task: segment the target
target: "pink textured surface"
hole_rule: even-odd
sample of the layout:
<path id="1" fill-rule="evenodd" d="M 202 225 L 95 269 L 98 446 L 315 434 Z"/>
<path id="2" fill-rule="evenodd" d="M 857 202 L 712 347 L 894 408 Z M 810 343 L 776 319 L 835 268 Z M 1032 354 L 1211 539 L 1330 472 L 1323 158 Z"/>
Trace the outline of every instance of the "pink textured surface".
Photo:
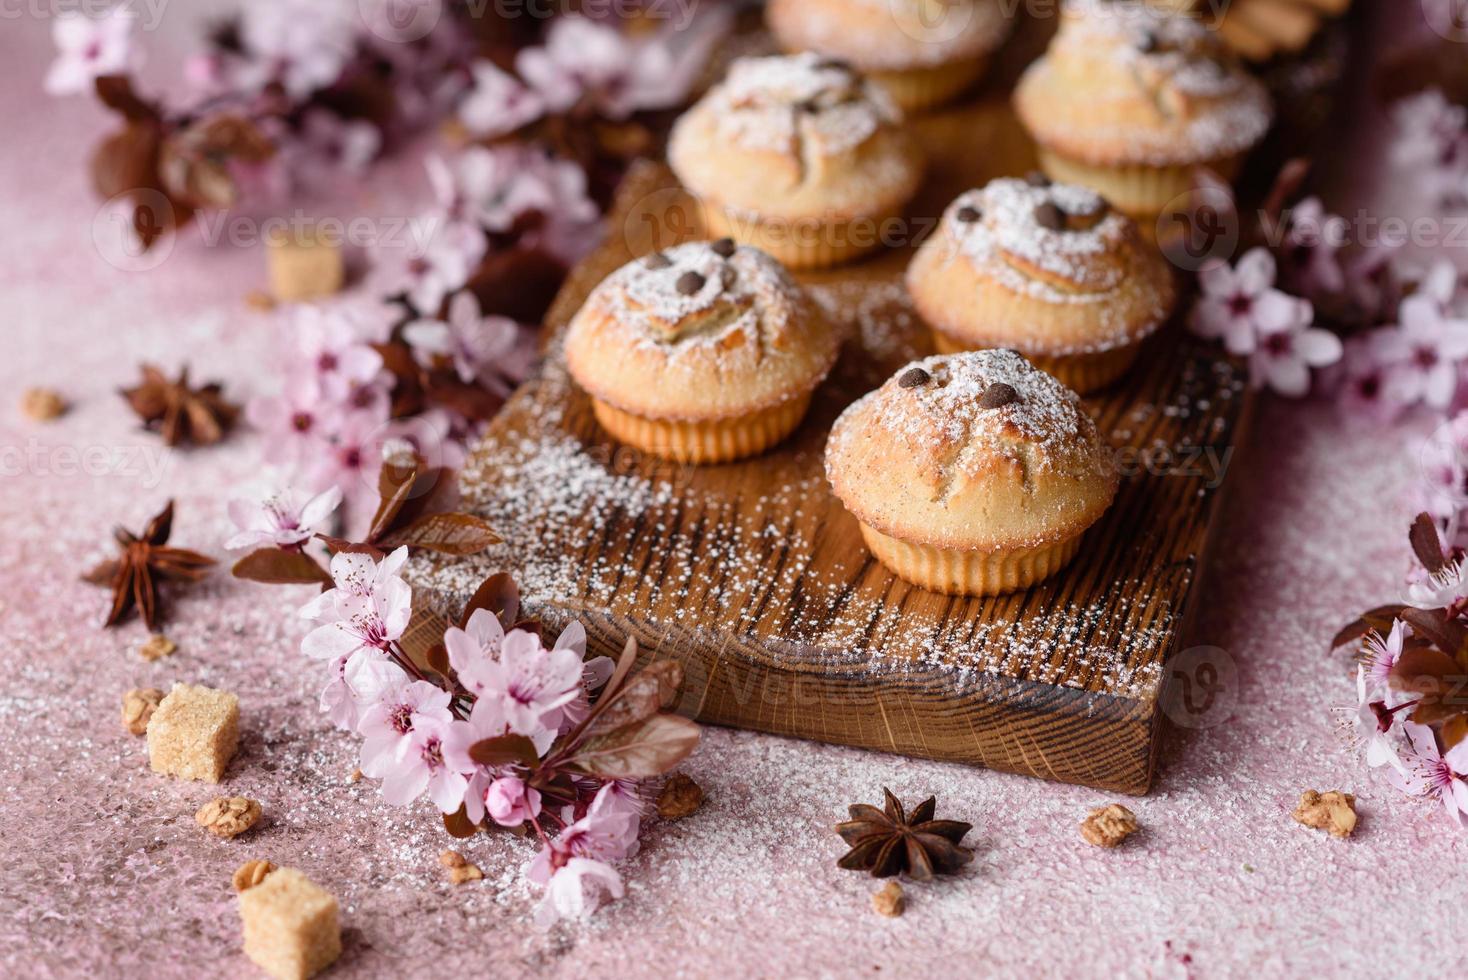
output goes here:
<path id="1" fill-rule="evenodd" d="M 1393 596 L 1403 563 L 1401 487 L 1419 428 L 1367 433 L 1342 425 L 1329 406 L 1268 403 L 1231 476 L 1233 487 L 1196 641 L 1225 649 L 1238 670 L 1227 720 L 1171 738 L 1155 793 L 1131 802 L 1145 831 L 1114 853 L 1085 846 L 1075 828 L 1087 809 L 1110 801 L 1094 792 L 975 770 L 713 729 L 687 767 L 710 799 L 690 820 L 650 826 L 642 853 L 627 864 L 628 895 L 589 924 L 539 932 L 529 920 L 536 897 L 519 879 L 528 844 L 481 837 L 466 849 L 488 880 L 456 888 L 445 882 L 435 854 L 449 843 L 429 805 L 400 812 L 379 802 L 372 782 L 349 783 L 356 743 L 326 726 L 315 710 L 316 672 L 303 665 L 294 610 L 306 593 L 240 584 L 221 574 L 176 601 L 166 630 L 181 646 L 176 656 L 149 665 L 134 652 L 144 628 L 99 629 L 105 596 L 75 576 L 106 549 L 112 523 L 139 524 L 171 495 L 179 501 L 174 542 L 218 555 L 228 529 L 221 494 L 257 471 L 258 444 L 246 433 L 211 451 L 168 452 L 135 428 L 113 391 L 142 359 L 189 363 L 242 398 L 259 382 L 272 333 L 239 299 L 263 277 L 259 254 L 184 242 L 158 271 L 134 275 L 108 267 L 91 247 L 92 200 L 79 163 L 101 120 L 90 104 L 45 102 L 36 83 L 47 56 L 42 22 L 9 21 L 0 40 L 0 61 L 10 71 L 0 101 L 9 152 L 0 157 L 0 280 L 8 341 L 0 367 L 0 561 L 9 667 L 0 689 L 0 976 L 257 974 L 242 956 L 229 874 L 248 857 L 297 866 L 341 898 L 347 944 L 335 975 L 426 975 L 431 964 L 488 975 L 624 973 L 829 975 L 872 972 L 1219 976 L 1312 973 L 1463 975 L 1468 917 L 1464 840 L 1431 808 L 1403 799 L 1365 770 L 1330 711 L 1353 697 L 1347 662 L 1322 650 L 1331 631 L 1356 609 Z M 266 823 L 237 841 L 202 834 L 191 815 L 216 789 L 152 776 L 142 744 L 117 721 L 122 691 L 178 679 L 227 688 L 241 695 L 243 742 L 223 789 L 262 800 Z M 878 799 L 885 784 L 909 801 L 936 792 L 942 815 L 973 821 L 978 858 L 958 879 L 910 888 L 907 916 L 880 920 L 866 904 L 873 882 L 833 867 L 842 846 L 830 829 L 849 801 Z M 1344 843 L 1294 825 L 1288 813 L 1304 788 L 1354 791 L 1363 817 L 1357 837 Z M 381 213 L 427 195 L 415 169 L 405 166 L 384 175 L 340 213 Z M 54 384 L 76 403 L 70 415 L 48 427 L 25 423 L 13 405 L 20 388 Z M 179 36 L 198 10 L 170 12 L 160 42 Z M 63 472 L 76 452 L 84 471 Z"/>

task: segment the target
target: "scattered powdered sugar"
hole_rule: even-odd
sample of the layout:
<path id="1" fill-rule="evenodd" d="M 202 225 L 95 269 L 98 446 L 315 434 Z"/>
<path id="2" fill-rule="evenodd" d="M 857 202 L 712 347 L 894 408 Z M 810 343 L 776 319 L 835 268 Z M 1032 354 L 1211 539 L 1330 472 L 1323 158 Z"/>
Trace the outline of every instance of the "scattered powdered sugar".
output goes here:
<path id="1" fill-rule="evenodd" d="M 725 81 L 706 97 L 721 138 L 754 150 L 771 150 L 803 157 L 806 152 L 832 156 L 857 147 L 884 126 L 900 122 L 901 115 L 884 91 L 866 82 L 848 66 L 809 52 L 794 55 L 738 59 L 731 67 Z"/>

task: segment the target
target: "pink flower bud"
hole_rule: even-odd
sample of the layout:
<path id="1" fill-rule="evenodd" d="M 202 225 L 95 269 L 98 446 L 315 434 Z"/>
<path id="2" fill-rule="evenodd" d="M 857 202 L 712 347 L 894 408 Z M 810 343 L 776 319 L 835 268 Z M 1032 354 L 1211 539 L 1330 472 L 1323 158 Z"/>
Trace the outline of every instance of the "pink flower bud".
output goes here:
<path id="1" fill-rule="evenodd" d="M 541 810 L 541 794 L 536 790 L 527 788 L 522 780 L 512 775 L 494 779 L 485 792 L 485 807 L 488 814 L 496 823 L 505 826 L 515 826 L 538 815 Z"/>

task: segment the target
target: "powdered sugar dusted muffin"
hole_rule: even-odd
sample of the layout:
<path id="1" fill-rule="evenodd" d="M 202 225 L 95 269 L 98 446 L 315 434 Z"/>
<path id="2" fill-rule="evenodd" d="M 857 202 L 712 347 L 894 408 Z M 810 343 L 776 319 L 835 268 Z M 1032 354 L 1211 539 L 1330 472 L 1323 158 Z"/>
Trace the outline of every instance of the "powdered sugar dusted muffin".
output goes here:
<path id="1" fill-rule="evenodd" d="M 1189 189 L 1192 168 L 1205 164 L 1231 179 L 1244 155 L 1264 137 L 1273 114 L 1265 86 L 1242 69 L 1218 38 L 1194 16 L 1155 8 L 1143 3 L 1111 3 L 1106 0 L 1067 0 L 1060 28 L 1046 54 L 1027 69 L 1014 94 L 1017 113 L 1038 144 L 1042 166 L 1054 179 L 1093 187 L 1124 212 L 1150 223 L 1169 202 Z"/>
<path id="2" fill-rule="evenodd" d="M 910 111 L 946 102 L 976 81 L 1010 31 L 1015 18 L 1006 16 L 999 0 L 769 0 L 765 7 L 767 23 L 778 44 L 786 51 L 809 51 L 846 60 L 887 91 L 900 106 Z"/>
<path id="3" fill-rule="evenodd" d="M 1119 377 L 1135 359 L 1141 341 L 1157 329 L 1170 314 L 1177 296 L 1171 271 L 1160 251 L 1142 239 L 1135 223 L 1088 188 L 1054 183 L 1037 173 L 1026 180 L 1004 178 L 962 195 L 949 206 L 937 231 L 921 247 L 907 270 L 906 285 L 918 312 L 933 330 L 939 352 L 1001 347 L 1017 349 L 1039 367 L 1080 392 L 1094 391 Z"/>
<path id="4" fill-rule="evenodd" d="M 1073 392 L 1011 350 L 991 350 L 934 356 L 908 365 L 879 388 L 850 406 L 834 424 L 826 450 L 826 473 L 836 495 L 859 522 L 863 536 L 874 555 L 898 576 L 921 587 L 951 594 L 984 595 L 1024 588 L 1054 573 L 1078 553 L 1083 532 L 1101 517 L 1114 498 L 1119 478 L 1110 449 Z"/>
<path id="5" fill-rule="evenodd" d="M 727 239 L 689 243 L 630 262 L 606 278 L 591 294 L 570 325 L 564 348 L 571 376 L 592 396 L 594 413 L 605 430 L 619 440 L 656 455 L 687 462 L 716 463 L 756 455 L 788 436 L 806 413 L 812 392 L 831 369 L 838 353 L 841 336 L 785 270 L 770 256 Z"/>
<path id="6" fill-rule="evenodd" d="M 686 188 L 699 199 L 711 235 L 727 235 L 765 250 L 792 268 L 833 265 L 880 245 L 884 221 L 898 214 L 917 188 L 922 174 L 921 150 L 901 126 L 901 114 L 889 98 L 846 65 L 809 53 L 796 56 L 740 59 L 733 64 L 726 79 L 679 119 L 670 135 L 669 163 Z"/>

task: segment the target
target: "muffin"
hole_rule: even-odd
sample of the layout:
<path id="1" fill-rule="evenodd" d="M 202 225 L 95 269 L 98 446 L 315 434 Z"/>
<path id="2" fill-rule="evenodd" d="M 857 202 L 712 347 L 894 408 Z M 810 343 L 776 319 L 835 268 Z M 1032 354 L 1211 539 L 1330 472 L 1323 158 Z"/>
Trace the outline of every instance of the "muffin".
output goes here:
<path id="1" fill-rule="evenodd" d="M 1084 394 L 1118 379 L 1135 360 L 1141 341 L 1165 322 L 1177 300 L 1173 276 L 1164 256 L 1140 235 L 1136 225 L 1088 188 L 1053 183 L 1038 172 L 1026 180 L 1004 178 L 962 195 L 949 206 L 936 233 L 926 240 L 907 269 L 906 282 L 915 309 L 932 329 L 939 353 L 997 347 L 1017 349 L 1037 367 Z"/>
<path id="2" fill-rule="evenodd" d="M 1142 3 L 1114 4 L 1101 0 L 1067 0 L 1059 29 L 1046 54 L 1027 69 L 1015 91 L 1014 104 L 1019 117 L 1037 143 L 1042 167 L 1054 180 L 1091 186 L 1119 209 L 1145 223 L 1145 232 L 1169 202 L 1190 189 L 1192 168 L 1206 165 L 1231 181 L 1245 155 L 1265 136 L 1273 113 L 1265 86 L 1242 69 L 1219 39 L 1195 17 L 1154 8 Z"/>
<path id="3" fill-rule="evenodd" d="M 841 337 L 787 272 L 770 256 L 726 238 L 713 242 L 693 242 L 643 257 L 620 268 L 599 284 L 570 323 L 564 352 L 571 376 L 590 394 L 597 421 L 615 439 L 649 453 L 683 462 L 718 463 L 759 454 L 792 433 L 807 410 L 812 392 L 835 364 Z"/>
<path id="4" fill-rule="evenodd" d="M 901 126 L 901 114 L 889 97 L 843 63 L 808 53 L 791 56 L 740 59 L 733 63 L 726 79 L 678 120 L 670 136 L 668 161 L 686 189 L 699 200 L 710 236 L 729 236 L 764 250 L 792 268 L 820 267 L 844 262 L 880 245 L 890 219 L 895 218 L 917 189 L 922 173 L 921 150 Z"/>
<path id="5" fill-rule="evenodd" d="M 1084 531 L 1102 516 L 1114 498 L 1119 478 L 1112 454 L 1075 394 L 1012 350 L 991 350 L 933 356 L 906 366 L 878 389 L 851 405 L 834 424 L 826 450 L 826 475 L 836 495 L 857 520 L 870 551 L 896 575 L 922 588 L 950 594 L 987 595 L 1025 588 L 1056 572 L 1078 553 Z"/>
<path id="6" fill-rule="evenodd" d="M 777 43 L 788 52 L 808 51 L 847 61 L 888 92 L 902 109 L 915 110 L 946 102 L 970 86 L 984 73 L 992 54 L 1009 34 L 1014 18 L 1005 16 L 999 0 L 769 0 L 765 7 L 767 24 Z"/>

